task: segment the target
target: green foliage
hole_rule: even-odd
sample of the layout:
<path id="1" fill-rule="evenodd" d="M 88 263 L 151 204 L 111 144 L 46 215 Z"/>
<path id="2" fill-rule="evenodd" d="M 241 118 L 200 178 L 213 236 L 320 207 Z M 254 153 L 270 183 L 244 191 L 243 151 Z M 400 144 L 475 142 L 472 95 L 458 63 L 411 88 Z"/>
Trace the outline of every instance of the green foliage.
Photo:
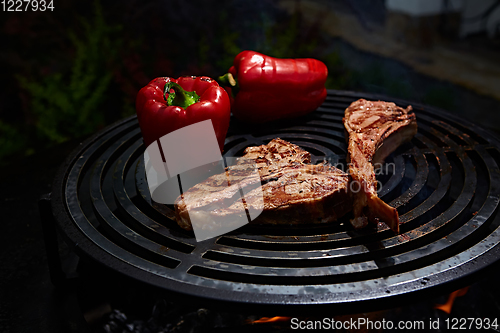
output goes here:
<path id="1" fill-rule="evenodd" d="M 20 131 L 14 127 L 0 120 L 0 165 L 6 163 L 6 157 L 14 154 L 20 151 L 25 148 L 27 142 L 26 137 L 21 135 Z"/>
<path id="2" fill-rule="evenodd" d="M 197 50 L 199 62 L 200 66 L 206 66 L 209 62 L 210 47 L 210 43 L 206 35 L 202 35 L 199 40 L 198 45 L 198 50 Z"/>
<path id="3" fill-rule="evenodd" d="M 68 32 L 68 37 L 75 51 L 75 55 L 69 71 L 52 73 L 35 80 L 30 79 L 24 76 L 18 76 L 18 80 L 22 88 L 29 92 L 31 99 L 31 112 L 36 118 L 36 129 L 37 135 L 40 139 L 49 143 L 59 143 L 72 138 L 89 134 L 105 124 L 105 115 L 101 108 L 107 97 L 106 94 L 112 82 L 113 69 L 109 67 L 113 59 L 117 57 L 122 41 L 114 37 L 120 30 L 120 26 L 108 26 L 104 19 L 100 4 L 96 0 L 94 20 L 90 22 L 82 17 L 79 22 L 83 28 L 83 37 L 72 31 Z"/>
<path id="4" fill-rule="evenodd" d="M 216 62 L 216 68 L 227 67 L 228 64 L 232 66 L 235 55 L 239 54 L 242 50 L 238 45 L 237 41 L 240 35 L 236 32 L 225 31 L 225 32 L 222 36 L 222 49 L 223 51 L 217 59 Z"/>
<path id="5" fill-rule="evenodd" d="M 266 28 L 265 33 L 266 39 L 261 51 L 262 52 L 271 56 L 279 58 L 292 58 L 307 57 L 314 53 L 318 45 L 318 35 L 308 36 L 306 34 L 315 28 L 313 27 L 307 27 L 307 29 L 303 23 L 300 11 L 296 10 L 284 24 L 276 23 L 267 27 Z"/>
<path id="6" fill-rule="evenodd" d="M 323 60 L 328 68 L 328 76 L 325 85 L 327 89 L 331 89 L 344 90 L 349 89 L 353 86 L 356 79 L 354 72 L 347 69 L 343 60 L 337 51 L 331 51 Z"/>
<path id="7" fill-rule="evenodd" d="M 423 98 L 423 102 L 426 104 L 435 106 L 447 110 L 455 110 L 457 106 L 455 103 L 456 99 L 454 96 L 453 90 L 451 88 L 443 87 L 431 87 L 427 92 Z"/>
<path id="8" fill-rule="evenodd" d="M 214 28 L 216 34 L 208 36 L 208 34 L 203 33 L 199 36 L 199 40 L 196 44 L 196 51 L 197 57 L 196 70 L 201 70 L 203 75 L 222 75 L 232 65 L 235 56 L 242 51 L 239 45 L 239 41 L 240 35 L 238 31 L 232 30 L 227 28 L 229 20 L 229 16 L 227 11 L 221 9 L 216 18 L 214 24 Z M 185 59 L 191 61 L 194 59 Z"/>
<path id="9" fill-rule="evenodd" d="M 221 28 L 218 31 L 220 35 L 220 47 L 219 45 L 220 52 L 218 52 L 218 56 L 215 61 L 215 68 L 225 71 L 233 64 L 233 60 L 235 56 L 241 52 L 242 50 L 238 44 L 238 40 L 240 36 L 238 32 L 233 30 Z M 219 23 L 221 27 L 226 26 L 229 20 L 227 11 L 222 11 L 219 17 Z"/>

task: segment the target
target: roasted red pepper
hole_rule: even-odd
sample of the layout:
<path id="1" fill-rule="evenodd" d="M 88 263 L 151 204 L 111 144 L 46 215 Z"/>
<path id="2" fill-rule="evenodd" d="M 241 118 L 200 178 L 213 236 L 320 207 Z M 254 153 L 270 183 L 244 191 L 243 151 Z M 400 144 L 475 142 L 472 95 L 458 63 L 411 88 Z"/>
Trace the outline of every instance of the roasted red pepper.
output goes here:
<path id="1" fill-rule="evenodd" d="M 136 111 L 146 148 L 154 141 L 171 132 L 186 126 L 205 120 L 211 119 L 219 145 L 222 151 L 230 120 L 230 100 L 225 90 L 214 80 L 209 77 L 181 77 L 176 80 L 168 77 L 161 77 L 153 80 L 139 91 L 136 101 Z"/>
<path id="2" fill-rule="evenodd" d="M 280 59 L 268 56 L 252 51 L 243 51 L 235 57 L 233 66 L 229 69 L 229 73 L 219 78 L 221 84 L 225 86 L 231 98 L 233 115 L 240 120 L 257 123 L 304 115 L 314 110 L 324 102 L 327 94 L 325 83 L 328 73 L 328 69 L 324 63 L 315 59 Z"/>

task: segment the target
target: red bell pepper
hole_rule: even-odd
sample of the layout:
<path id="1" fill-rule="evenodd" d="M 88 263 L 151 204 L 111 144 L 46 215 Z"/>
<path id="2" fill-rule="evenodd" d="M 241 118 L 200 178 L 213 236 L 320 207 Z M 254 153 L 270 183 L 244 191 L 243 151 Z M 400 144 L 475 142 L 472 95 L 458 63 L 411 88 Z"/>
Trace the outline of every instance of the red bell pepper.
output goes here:
<path id="1" fill-rule="evenodd" d="M 205 120 L 211 119 L 219 145 L 222 151 L 230 120 L 230 100 L 225 90 L 213 79 L 206 77 L 185 76 L 176 80 L 168 77 L 162 77 L 154 79 L 139 91 L 136 101 L 136 110 L 139 123 L 146 147 L 156 140 L 169 133 L 186 126 Z"/>
<path id="2" fill-rule="evenodd" d="M 259 123 L 304 115 L 318 108 L 325 100 L 327 93 L 325 86 L 328 70 L 324 63 L 315 59 L 280 59 L 268 56 L 252 51 L 243 51 L 235 57 L 233 65 L 227 74 L 219 78 L 220 82 L 224 85 L 230 96 L 232 105 L 232 112 L 235 117 L 241 120 L 255 123 Z"/>

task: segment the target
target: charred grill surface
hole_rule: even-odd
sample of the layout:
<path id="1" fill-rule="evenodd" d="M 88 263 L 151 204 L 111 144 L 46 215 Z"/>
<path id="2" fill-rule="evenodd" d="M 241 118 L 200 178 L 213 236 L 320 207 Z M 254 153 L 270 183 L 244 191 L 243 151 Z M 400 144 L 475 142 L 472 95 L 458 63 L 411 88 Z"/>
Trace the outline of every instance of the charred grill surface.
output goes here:
<path id="1" fill-rule="evenodd" d="M 387 224 L 395 233 L 399 233 L 399 216 L 397 210 L 380 199 L 377 194 L 377 181 L 375 175 L 374 164 L 381 164 L 385 158 L 404 142 L 409 141 L 417 132 L 416 118 L 411 106 L 404 109 L 391 102 L 375 101 L 368 101 L 364 99 L 359 99 L 351 104 L 345 111 L 345 116 L 343 120 L 348 136 L 348 152 L 349 172 L 356 185 L 350 187 L 356 189 L 352 191 L 354 204 L 353 211 L 354 217 L 351 221 L 354 227 L 359 228 L 367 225 L 369 219 L 373 221 L 379 219 Z"/>
<path id="2" fill-rule="evenodd" d="M 391 308 L 402 302 L 414 302 L 462 288 L 487 274 L 500 257 L 500 217 L 498 213 L 500 198 L 500 138 L 454 114 L 427 106 L 411 103 L 418 120 L 418 132 L 409 143 L 388 156 L 385 165 L 395 166 L 389 174 L 376 176 L 383 186 L 378 196 L 399 211 L 400 234 L 396 235 L 381 224 L 355 230 L 349 222 L 349 214 L 332 223 L 297 225 L 247 225 L 228 234 L 197 243 L 193 233 L 178 226 L 172 206 L 157 207 L 152 203 L 146 180 L 143 154 L 145 149 L 136 118 L 129 118 L 98 133 L 81 144 L 69 157 L 54 180 L 51 203 L 56 221 L 65 238 L 79 254 L 119 273 L 155 287 L 177 301 L 181 299 L 188 303 L 225 304 L 232 309 L 265 312 L 266 316 L 317 315 L 323 308 L 328 314 L 355 313 Z M 405 107 L 410 103 L 382 96 L 331 90 L 324 104 L 309 116 L 252 131 L 248 128 L 233 121 L 224 146 L 224 157 L 242 156 L 247 147 L 265 145 L 277 136 L 308 151 L 313 164 L 325 160 L 347 171 L 346 159 L 348 147 L 345 140 L 343 119 L 346 108 L 359 98 L 395 101 L 396 105 Z"/>

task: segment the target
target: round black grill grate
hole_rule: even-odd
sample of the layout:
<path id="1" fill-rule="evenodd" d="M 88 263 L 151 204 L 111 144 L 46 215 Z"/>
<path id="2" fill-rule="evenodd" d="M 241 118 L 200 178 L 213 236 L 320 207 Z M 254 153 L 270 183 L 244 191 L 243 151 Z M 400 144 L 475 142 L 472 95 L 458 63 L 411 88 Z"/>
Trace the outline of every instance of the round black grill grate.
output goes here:
<path id="1" fill-rule="evenodd" d="M 180 229 L 173 219 L 172 207 L 152 205 L 144 171 L 142 137 L 135 117 L 123 121 L 99 133 L 87 141 L 69 158 L 56 179 L 52 196 L 54 213 L 61 229 L 81 252 L 127 275 L 167 290 L 208 300 L 251 305 L 317 308 L 325 305 L 341 312 L 396 306 L 395 301 L 415 299 L 439 290 L 445 292 L 462 287 L 470 277 L 495 263 L 500 255 L 500 220 L 496 216 L 500 194 L 500 144 L 497 138 L 477 127 L 444 112 L 414 104 L 419 130 L 412 142 L 401 147 L 386 160 L 385 171 L 377 177 L 382 184 L 379 195 L 399 211 L 402 223 L 400 236 L 379 225 L 360 230 L 353 230 L 346 217 L 334 224 L 295 226 L 262 226 L 248 225 L 224 236 L 197 243 L 193 234 Z M 248 127 L 233 121 L 225 143 L 225 156 L 240 156 L 246 147 L 266 143 L 276 137 L 292 142 L 311 152 L 314 162 L 327 161 L 345 170 L 346 146 L 342 119 L 345 108 L 357 98 L 379 99 L 375 96 L 345 92 L 331 91 L 323 106 L 307 117 L 249 131 Z M 395 101 L 403 107 L 409 103 Z"/>

